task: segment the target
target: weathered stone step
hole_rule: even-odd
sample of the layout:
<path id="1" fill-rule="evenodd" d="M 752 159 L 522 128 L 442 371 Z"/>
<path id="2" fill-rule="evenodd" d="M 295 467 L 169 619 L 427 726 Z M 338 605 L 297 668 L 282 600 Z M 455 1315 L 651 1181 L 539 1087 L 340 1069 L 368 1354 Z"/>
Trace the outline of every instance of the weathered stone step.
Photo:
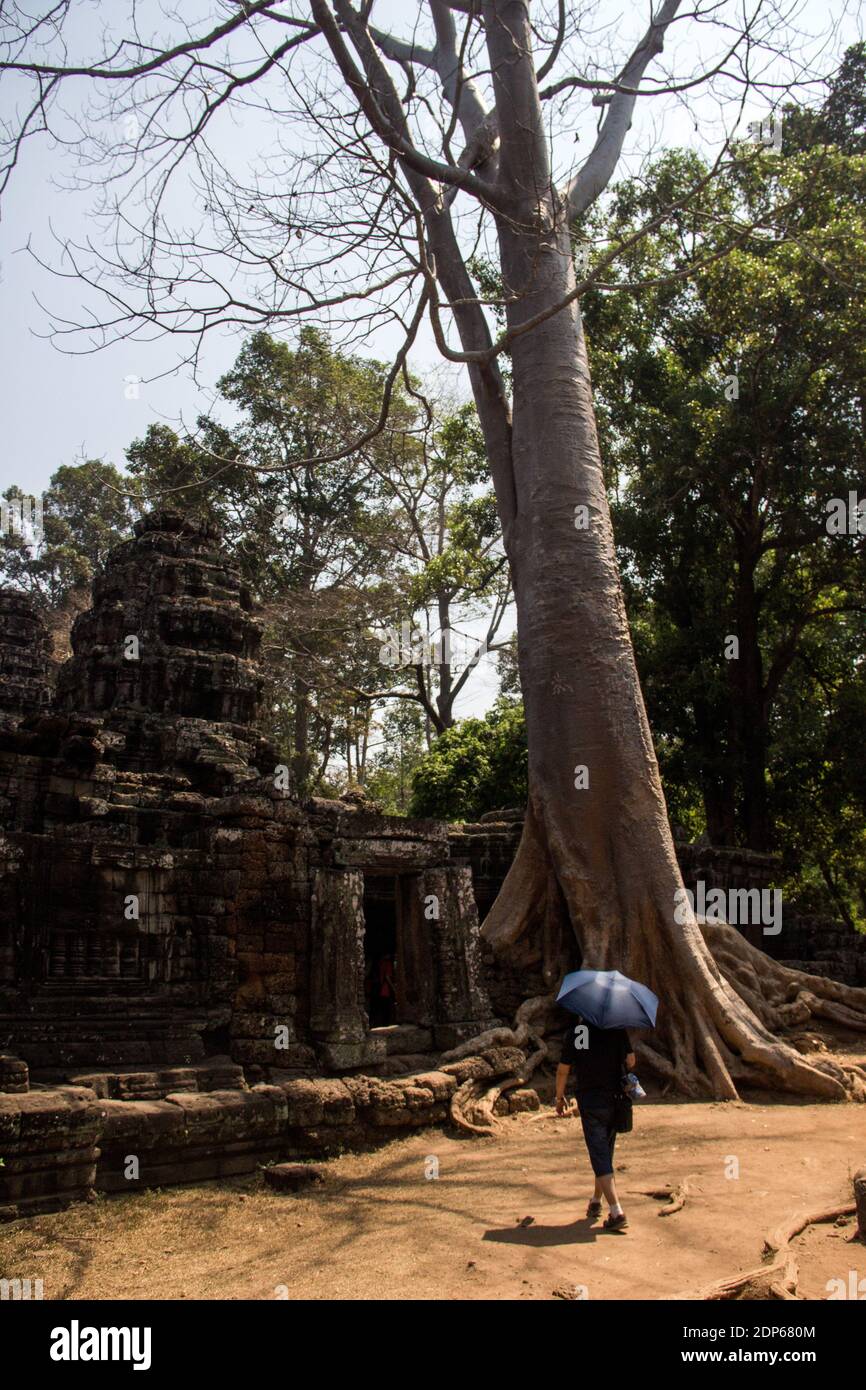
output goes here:
<path id="1" fill-rule="evenodd" d="M 245 1089 L 243 1068 L 226 1057 L 218 1057 L 193 1066 L 178 1065 L 144 1070 L 131 1068 L 70 1070 L 65 1079 L 72 1085 L 89 1087 L 102 1099 L 137 1101 L 142 1100 L 160 1100 L 175 1092 L 205 1093 L 217 1090 Z"/>

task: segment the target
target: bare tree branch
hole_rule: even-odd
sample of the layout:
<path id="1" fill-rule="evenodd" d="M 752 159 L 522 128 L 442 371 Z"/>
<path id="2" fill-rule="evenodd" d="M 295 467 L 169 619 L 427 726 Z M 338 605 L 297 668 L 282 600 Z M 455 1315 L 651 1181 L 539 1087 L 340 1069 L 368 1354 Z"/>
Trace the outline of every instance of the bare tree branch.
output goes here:
<path id="1" fill-rule="evenodd" d="M 586 161 L 570 183 L 565 193 L 570 219 L 575 220 L 582 216 L 608 185 L 619 158 L 631 120 L 636 98 L 633 92 L 617 92 L 611 100 L 596 142 Z M 626 88 L 636 88 L 647 66 L 663 49 L 665 33 L 680 6 L 681 0 L 664 0 L 657 15 L 653 17 L 648 30 L 620 74 L 619 83 Z"/>
<path id="2" fill-rule="evenodd" d="M 390 100 L 391 94 L 380 80 L 372 82 L 366 80 L 354 63 L 341 37 L 340 29 L 326 0 L 310 0 L 311 8 L 320 29 L 331 49 L 344 80 L 376 133 L 400 158 L 405 166 L 437 182 L 452 185 L 471 193 L 492 207 L 498 206 L 500 200 L 494 187 L 481 180 L 469 170 L 434 159 L 418 151 L 409 137 L 399 100 Z M 335 9 L 341 24 L 351 36 L 363 59 L 365 52 L 373 49 L 372 36 L 347 0 L 336 0 Z M 387 113 L 379 103 L 383 95 L 387 103 Z"/>

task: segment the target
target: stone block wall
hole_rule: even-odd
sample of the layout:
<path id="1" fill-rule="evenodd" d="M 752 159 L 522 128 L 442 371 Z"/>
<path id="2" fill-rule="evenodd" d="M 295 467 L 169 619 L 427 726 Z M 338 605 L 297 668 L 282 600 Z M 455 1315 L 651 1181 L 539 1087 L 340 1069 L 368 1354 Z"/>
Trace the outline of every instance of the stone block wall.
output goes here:
<path id="1" fill-rule="evenodd" d="M 831 919 L 814 915 L 786 911 L 782 935 L 778 938 L 771 938 L 768 952 L 783 963 L 797 969 L 834 979 L 856 986 L 866 986 L 866 935 L 854 932 Z"/>
<path id="2" fill-rule="evenodd" d="M 468 868 L 480 920 L 483 920 L 496 898 L 513 860 L 522 831 L 523 810 L 516 809 L 499 813 L 490 813 L 477 823 L 466 823 L 451 827 L 449 838 L 453 858 Z M 507 961 L 498 956 L 482 941 L 480 948 L 482 976 L 485 990 L 496 1015 L 510 1022 L 522 1002 L 527 998 L 545 993 L 547 988 L 542 976 L 540 959 L 529 950 L 514 950 Z"/>
<path id="3" fill-rule="evenodd" d="M 251 613 L 252 602 L 221 542 L 218 530 L 207 522 L 191 522 L 169 511 L 159 511 L 136 523 L 136 537 L 113 548 L 93 587 L 93 607 L 76 617 L 71 634 L 73 656 L 59 671 L 56 699 L 58 709 L 76 711 L 143 710 L 175 719 L 187 717 L 243 726 L 252 724 L 263 685 L 255 660 L 261 638 L 260 626 Z"/>
<path id="4" fill-rule="evenodd" d="M 11 589 L 0 590 L 0 710 L 0 726 L 26 714 L 48 707 L 51 697 L 48 679 L 50 663 L 50 642 L 48 633 L 28 596 Z"/>
<path id="5" fill-rule="evenodd" d="M 6 1162 L 0 1169 L 0 1221 L 51 1211 L 99 1191 L 111 1193 L 237 1176 L 282 1159 L 323 1157 L 380 1144 L 399 1133 L 448 1123 L 451 1100 L 460 1084 L 471 1077 L 496 1077 L 514 1063 L 513 1050 L 491 1049 L 477 1056 L 391 1080 L 359 1074 L 336 1078 L 290 1078 L 278 1083 L 209 1088 L 220 1072 L 217 1066 L 198 1068 L 182 1078 L 185 1089 L 162 1092 L 172 1077 L 151 1077 L 149 1099 L 108 1098 L 99 1093 L 107 1078 L 94 1078 L 94 1086 L 42 1087 L 22 1095 L 0 1093 L 0 1151 Z M 537 1096 L 522 1088 L 499 1107 L 498 1114 L 538 1107 Z M 145 1086 L 145 1075 L 139 1074 L 138 1088 Z"/>
<path id="6" fill-rule="evenodd" d="M 94 1092 L 84 1087 L 65 1086 L 47 1091 L 30 1091 L 18 1094 L 0 1093 L 0 1156 L 4 1161 L 0 1171 L 0 1219 L 59 1209 L 72 1201 L 86 1199 L 93 1191 L 99 1154 L 98 1141 L 102 1126 L 102 1111 Z"/>

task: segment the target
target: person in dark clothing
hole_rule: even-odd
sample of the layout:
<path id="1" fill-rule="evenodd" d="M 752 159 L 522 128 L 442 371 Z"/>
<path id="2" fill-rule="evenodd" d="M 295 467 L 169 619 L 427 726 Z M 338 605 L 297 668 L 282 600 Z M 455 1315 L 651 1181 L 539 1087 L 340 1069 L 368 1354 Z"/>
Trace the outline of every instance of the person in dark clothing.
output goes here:
<path id="1" fill-rule="evenodd" d="M 625 1029 L 602 1029 L 572 1015 L 565 1038 L 556 1077 L 556 1109 L 558 1116 L 566 1113 L 566 1087 L 573 1067 L 575 1072 L 575 1091 L 585 1140 L 595 1179 L 595 1190 L 587 1209 L 587 1218 L 598 1219 L 602 1210 L 602 1197 L 606 1198 L 610 1212 L 603 1229 L 620 1230 L 627 1226 L 627 1219 L 617 1196 L 613 1170 L 613 1154 L 616 1136 L 614 1115 L 616 1096 L 620 1092 L 623 1074 L 635 1066 L 635 1058 L 630 1037 Z"/>

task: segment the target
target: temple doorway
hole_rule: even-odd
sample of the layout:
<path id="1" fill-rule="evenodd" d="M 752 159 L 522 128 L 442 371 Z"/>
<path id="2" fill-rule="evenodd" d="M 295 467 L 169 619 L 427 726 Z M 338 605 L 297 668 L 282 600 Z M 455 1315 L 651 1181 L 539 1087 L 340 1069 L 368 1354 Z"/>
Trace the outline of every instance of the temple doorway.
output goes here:
<path id="1" fill-rule="evenodd" d="M 365 1007 L 371 1029 L 391 1026 L 398 1021 L 398 967 L 399 933 L 398 926 L 399 898 L 398 880 L 396 875 L 364 873 L 364 985 Z"/>

